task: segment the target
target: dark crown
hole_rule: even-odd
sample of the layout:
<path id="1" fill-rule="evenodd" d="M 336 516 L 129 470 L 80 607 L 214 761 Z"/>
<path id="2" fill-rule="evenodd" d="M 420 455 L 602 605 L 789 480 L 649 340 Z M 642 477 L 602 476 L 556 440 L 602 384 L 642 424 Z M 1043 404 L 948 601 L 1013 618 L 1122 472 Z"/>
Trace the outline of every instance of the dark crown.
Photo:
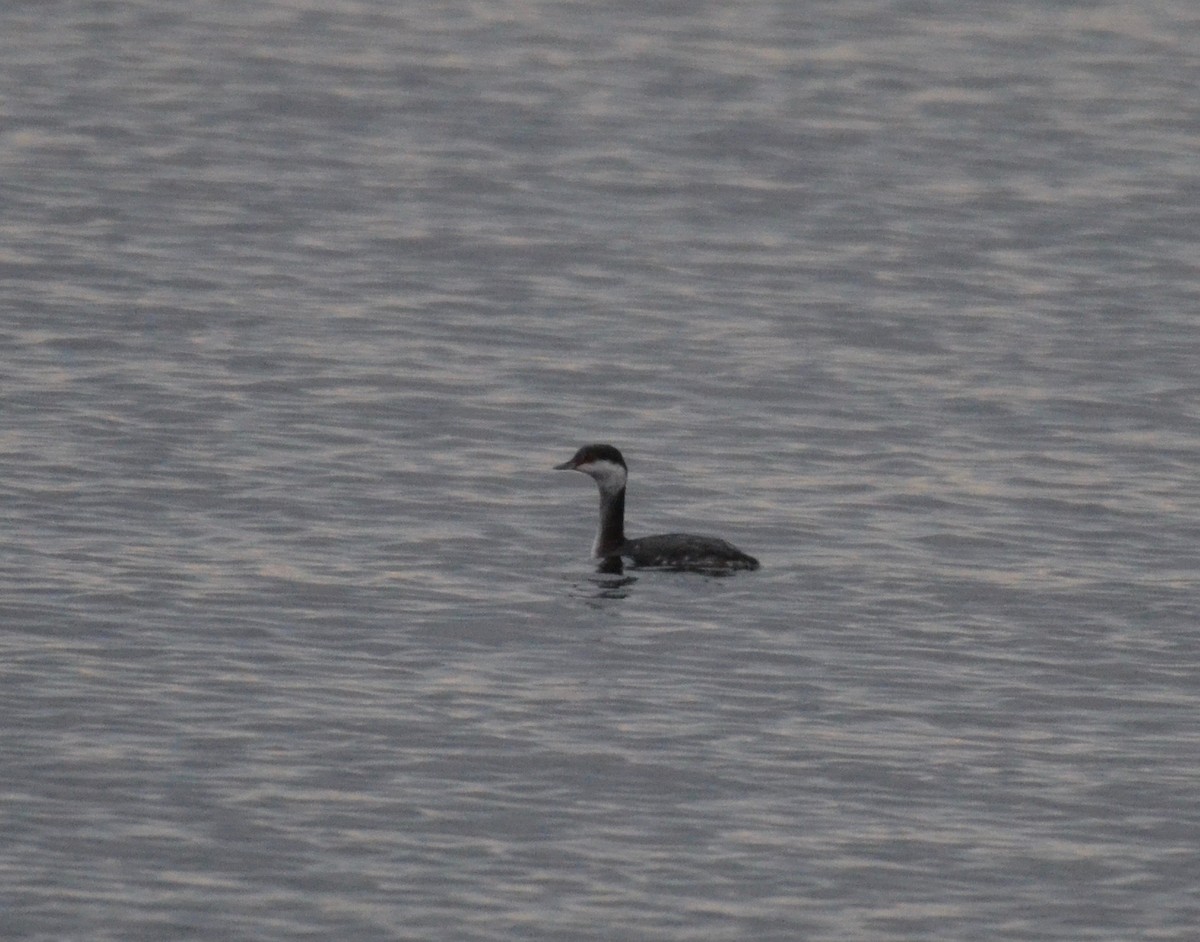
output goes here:
<path id="1" fill-rule="evenodd" d="M 580 448 L 571 460 L 571 464 L 578 465 L 596 461 L 607 461 L 619 465 L 623 468 L 627 468 L 620 451 L 610 444 L 591 444 Z"/>

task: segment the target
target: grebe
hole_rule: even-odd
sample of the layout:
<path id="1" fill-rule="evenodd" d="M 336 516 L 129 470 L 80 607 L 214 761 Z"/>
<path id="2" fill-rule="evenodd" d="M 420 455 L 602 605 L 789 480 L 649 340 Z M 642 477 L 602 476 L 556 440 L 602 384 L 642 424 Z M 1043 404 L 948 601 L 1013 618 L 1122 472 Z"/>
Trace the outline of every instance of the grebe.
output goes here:
<path id="1" fill-rule="evenodd" d="M 725 541 L 711 537 L 677 533 L 626 539 L 624 533 L 624 511 L 627 475 L 627 466 L 620 452 L 609 444 L 594 444 L 581 447 L 570 460 L 554 467 L 558 470 L 575 470 L 586 474 L 596 480 L 600 496 L 600 525 L 591 551 L 593 557 L 611 562 L 629 559 L 637 566 L 706 571 L 723 570 L 753 570 L 759 567 L 758 561 Z"/>

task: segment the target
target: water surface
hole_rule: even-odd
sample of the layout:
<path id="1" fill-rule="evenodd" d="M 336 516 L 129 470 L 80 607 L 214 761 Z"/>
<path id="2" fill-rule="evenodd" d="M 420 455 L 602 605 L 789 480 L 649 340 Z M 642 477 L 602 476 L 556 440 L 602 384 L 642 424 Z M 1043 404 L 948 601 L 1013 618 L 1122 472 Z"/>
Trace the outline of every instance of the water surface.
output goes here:
<path id="1" fill-rule="evenodd" d="M 1200 919 L 1198 556 L 1200 522 L 1196 231 L 1200 17 L 1190 4 L 717 4 L 447 3 L 428 8 L 361 2 L 33 4 L 0 13 L 0 415 L 0 700 L 1 922 L 5 939 L 171 939 L 1186 940 Z M 630 461 L 629 532 L 711 531 L 763 560 L 762 571 L 723 579 L 653 573 L 606 581 L 586 558 L 596 513 L 591 482 L 549 470 L 588 441 L 613 441 Z"/>

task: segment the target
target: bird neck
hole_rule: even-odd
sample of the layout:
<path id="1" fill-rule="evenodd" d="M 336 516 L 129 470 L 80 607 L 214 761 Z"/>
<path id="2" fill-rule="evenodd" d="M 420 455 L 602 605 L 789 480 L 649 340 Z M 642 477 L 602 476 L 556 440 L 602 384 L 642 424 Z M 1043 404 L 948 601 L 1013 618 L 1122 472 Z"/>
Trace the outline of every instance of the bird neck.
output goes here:
<path id="1" fill-rule="evenodd" d="M 616 490 L 609 492 L 600 490 L 599 525 L 592 553 L 595 558 L 604 557 L 616 553 L 625 542 L 624 525 L 625 487 L 623 486 Z"/>

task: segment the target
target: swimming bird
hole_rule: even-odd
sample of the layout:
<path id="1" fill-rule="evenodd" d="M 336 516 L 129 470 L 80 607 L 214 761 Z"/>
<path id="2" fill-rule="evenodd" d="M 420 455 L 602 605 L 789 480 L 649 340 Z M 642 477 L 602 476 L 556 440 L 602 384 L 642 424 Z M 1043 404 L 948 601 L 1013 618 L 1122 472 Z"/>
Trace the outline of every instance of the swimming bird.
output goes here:
<path id="1" fill-rule="evenodd" d="M 628 469 L 620 450 L 609 444 L 594 444 L 581 447 L 570 460 L 555 466 L 555 470 L 573 470 L 589 475 L 599 488 L 599 524 L 592 550 L 593 558 L 609 561 L 629 560 L 636 566 L 701 571 L 753 570 L 759 567 L 759 561 L 725 541 L 714 537 L 675 533 L 627 539 L 624 533 L 624 512 Z"/>

